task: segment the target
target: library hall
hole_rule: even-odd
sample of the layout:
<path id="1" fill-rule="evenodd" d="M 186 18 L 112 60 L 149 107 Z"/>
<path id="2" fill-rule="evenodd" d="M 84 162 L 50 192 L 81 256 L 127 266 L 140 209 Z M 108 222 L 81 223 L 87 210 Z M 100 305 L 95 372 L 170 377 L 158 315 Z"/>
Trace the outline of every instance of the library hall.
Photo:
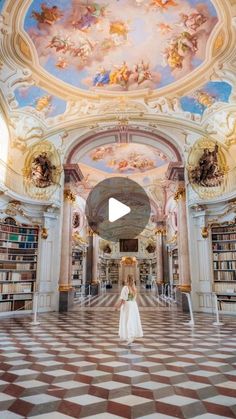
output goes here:
<path id="1" fill-rule="evenodd" d="M 123 418 L 164 419 L 236 419 L 236 54 L 236 0 L 0 0 L 0 419 L 119 419 Z"/>

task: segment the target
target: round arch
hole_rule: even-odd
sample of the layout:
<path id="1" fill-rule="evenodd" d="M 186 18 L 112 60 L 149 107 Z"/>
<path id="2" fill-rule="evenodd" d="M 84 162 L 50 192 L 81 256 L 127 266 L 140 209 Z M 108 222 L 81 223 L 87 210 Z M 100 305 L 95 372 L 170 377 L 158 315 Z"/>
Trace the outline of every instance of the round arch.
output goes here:
<path id="1" fill-rule="evenodd" d="M 129 126 L 127 134 L 127 142 L 132 143 L 137 143 L 152 146 L 160 151 L 172 162 L 182 162 L 183 160 L 182 151 L 175 141 L 175 140 L 161 133 L 152 132 L 142 128 L 137 129 Z M 120 139 L 121 132 L 116 128 L 109 128 L 105 131 L 102 131 L 85 134 L 75 141 L 73 143 L 67 152 L 65 159 L 65 164 L 69 164 L 78 163 L 82 156 L 97 147 L 109 144 L 121 142 Z"/>

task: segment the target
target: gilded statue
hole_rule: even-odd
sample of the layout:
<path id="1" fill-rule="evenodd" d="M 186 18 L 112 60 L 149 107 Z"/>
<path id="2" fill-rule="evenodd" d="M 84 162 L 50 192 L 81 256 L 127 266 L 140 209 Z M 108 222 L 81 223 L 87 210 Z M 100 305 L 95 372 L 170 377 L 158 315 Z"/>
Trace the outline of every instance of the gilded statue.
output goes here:
<path id="1" fill-rule="evenodd" d="M 31 172 L 30 177 L 32 182 L 36 187 L 43 188 L 47 187 L 54 183 L 53 180 L 53 172 L 56 168 L 51 162 L 49 158 L 48 157 L 46 152 L 43 152 L 40 154 L 32 160 L 31 167 Z"/>
<path id="2" fill-rule="evenodd" d="M 218 158 L 219 148 L 217 144 L 216 144 L 212 152 L 209 148 L 205 148 L 202 155 L 199 160 L 198 164 L 190 173 L 190 177 L 192 182 L 201 186 L 208 187 L 215 187 L 221 185 L 223 179 L 224 173 L 220 168 Z"/>

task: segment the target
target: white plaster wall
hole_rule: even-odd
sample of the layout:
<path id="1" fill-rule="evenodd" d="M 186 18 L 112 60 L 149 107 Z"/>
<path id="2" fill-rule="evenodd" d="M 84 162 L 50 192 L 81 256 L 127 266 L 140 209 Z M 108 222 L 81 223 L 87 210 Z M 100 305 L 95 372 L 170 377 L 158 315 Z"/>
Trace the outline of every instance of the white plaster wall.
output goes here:
<path id="1" fill-rule="evenodd" d="M 57 214 L 44 213 L 44 225 L 48 231 L 48 238 L 44 239 L 40 238 L 39 245 L 38 275 L 38 290 L 40 294 L 39 303 L 39 312 L 50 311 L 54 311 L 58 310 L 58 304 L 59 296 L 58 285 L 60 269 L 61 234 L 60 218 Z"/>

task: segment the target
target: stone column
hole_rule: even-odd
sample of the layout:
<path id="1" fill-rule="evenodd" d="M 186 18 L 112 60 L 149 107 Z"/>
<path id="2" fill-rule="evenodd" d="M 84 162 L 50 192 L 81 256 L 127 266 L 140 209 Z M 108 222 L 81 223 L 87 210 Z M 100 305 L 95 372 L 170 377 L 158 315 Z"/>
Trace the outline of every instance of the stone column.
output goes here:
<path id="1" fill-rule="evenodd" d="M 93 240 L 93 260 L 92 277 L 92 282 L 96 282 L 99 276 L 98 273 L 98 267 L 99 249 L 99 239 L 98 235 L 95 234 Z"/>
<path id="2" fill-rule="evenodd" d="M 176 192 L 174 200 L 176 200 L 178 213 L 177 212 L 178 228 L 177 240 L 178 246 L 179 272 L 180 283 L 178 288 L 183 292 L 190 292 L 191 290 L 190 270 L 189 259 L 188 233 L 187 221 L 186 200 L 186 195 L 184 186 L 180 186 Z"/>
<path id="3" fill-rule="evenodd" d="M 93 277 L 93 238 L 94 240 L 93 232 L 89 227 L 88 230 L 88 245 L 86 263 L 86 282 L 85 280 L 86 286 L 91 285 Z"/>
<path id="4" fill-rule="evenodd" d="M 71 259 L 72 255 L 72 239 L 71 235 L 72 223 L 72 204 L 75 202 L 76 198 L 74 194 L 71 190 L 69 184 L 65 184 L 64 195 L 63 212 L 62 229 L 61 252 L 60 276 L 59 281 L 59 312 L 68 311 L 72 307 L 73 303 L 73 288 L 71 284 L 71 271 L 72 263 Z"/>
<path id="5" fill-rule="evenodd" d="M 162 284 L 164 282 L 163 273 L 163 233 L 163 229 L 157 229 L 156 232 L 156 253 L 157 265 L 157 269 L 156 280 L 158 284 Z"/>

